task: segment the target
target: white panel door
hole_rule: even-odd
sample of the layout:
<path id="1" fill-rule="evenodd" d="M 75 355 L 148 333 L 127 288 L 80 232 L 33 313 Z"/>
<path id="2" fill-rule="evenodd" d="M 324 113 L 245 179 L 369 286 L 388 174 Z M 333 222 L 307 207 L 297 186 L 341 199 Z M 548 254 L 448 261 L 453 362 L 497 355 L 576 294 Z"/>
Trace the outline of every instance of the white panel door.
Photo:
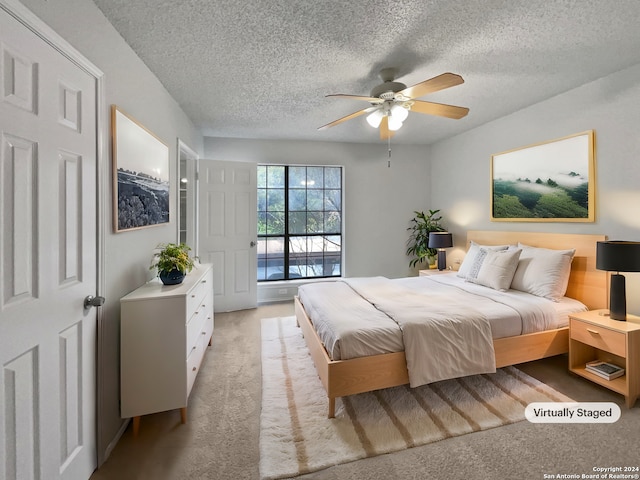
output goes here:
<path id="1" fill-rule="evenodd" d="M 5 11 L 0 3 L 0 383 L 0 478 L 10 480 L 88 479 L 96 466 L 96 365 L 96 308 L 84 309 L 83 298 L 96 293 L 96 165 L 97 161 L 96 102 L 96 78 L 84 71 Z"/>
<path id="2" fill-rule="evenodd" d="M 199 243 L 199 255 L 202 262 L 213 264 L 214 274 L 214 306 L 216 311 L 231 311 L 257 307 L 257 259 L 256 252 L 257 228 L 257 163 L 231 162 L 208 160 L 199 160 Z"/>

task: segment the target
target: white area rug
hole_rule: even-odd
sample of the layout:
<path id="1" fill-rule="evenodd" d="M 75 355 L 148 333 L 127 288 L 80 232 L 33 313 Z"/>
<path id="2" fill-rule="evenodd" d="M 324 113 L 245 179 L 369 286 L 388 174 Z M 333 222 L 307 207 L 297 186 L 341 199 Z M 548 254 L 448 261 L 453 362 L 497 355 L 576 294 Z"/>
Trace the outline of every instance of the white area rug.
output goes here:
<path id="1" fill-rule="evenodd" d="M 401 450 L 468 433 L 502 426 L 523 420 L 526 404 L 539 401 L 570 401 L 572 400 L 513 367 L 502 368 L 495 374 L 474 376 L 439 382 L 413 389 L 405 386 L 345 397 L 337 400 L 335 418 L 327 419 L 328 400 L 294 317 L 262 319 L 262 406 L 260 432 L 260 473 L 262 480 L 292 477 L 363 458 Z"/>

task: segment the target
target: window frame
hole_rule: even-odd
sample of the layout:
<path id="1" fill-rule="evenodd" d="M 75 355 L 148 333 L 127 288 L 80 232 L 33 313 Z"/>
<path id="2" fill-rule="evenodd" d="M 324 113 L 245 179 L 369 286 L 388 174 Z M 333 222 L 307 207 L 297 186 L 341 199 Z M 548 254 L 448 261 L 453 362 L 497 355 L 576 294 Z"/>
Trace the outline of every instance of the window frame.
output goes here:
<path id="1" fill-rule="evenodd" d="M 261 240 L 267 240 L 271 238 L 283 238 L 283 276 L 278 278 L 260 278 L 260 268 L 266 269 L 267 267 L 258 267 L 258 283 L 263 284 L 280 281 L 313 280 L 332 278 L 340 278 L 344 276 L 344 249 L 345 227 L 344 214 L 345 186 L 345 167 L 340 165 L 296 164 L 266 163 L 259 163 L 257 168 L 264 167 L 268 168 L 273 167 L 284 167 L 284 173 L 284 229 L 284 233 L 257 233 L 258 245 Z M 325 168 L 336 168 L 340 170 L 340 204 L 338 212 L 340 213 L 340 232 L 324 233 L 290 233 L 290 206 L 289 191 L 296 189 L 289 186 L 289 173 L 291 168 L 306 168 L 319 168 L 323 168 L 323 186 L 321 190 L 324 196 L 327 192 L 336 188 L 324 188 Z M 328 238 L 336 236 L 340 238 L 339 265 L 339 274 L 329 275 L 297 276 L 291 277 L 291 239 L 295 237 L 309 239 L 315 237 Z M 265 201 L 267 202 L 269 186 L 267 182 L 266 187 L 258 187 L 258 202 L 260 202 L 260 189 L 266 189 Z M 307 258 L 311 257 L 312 251 L 307 247 L 304 252 Z M 266 204 L 265 211 L 258 210 L 258 220 L 262 212 L 268 212 Z M 304 210 L 297 210 L 292 212 L 303 211 L 309 213 L 307 204 Z M 327 212 L 323 207 L 323 223 Z M 324 248 L 321 253 L 323 257 L 328 253 Z M 305 186 L 304 191 L 310 190 Z M 272 187 L 279 190 L 281 187 Z M 310 212 L 317 212 L 315 209 Z M 266 262 L 269 257 L 265 257 Z M 256 254 L 259 255 L 259 249 Z"/>

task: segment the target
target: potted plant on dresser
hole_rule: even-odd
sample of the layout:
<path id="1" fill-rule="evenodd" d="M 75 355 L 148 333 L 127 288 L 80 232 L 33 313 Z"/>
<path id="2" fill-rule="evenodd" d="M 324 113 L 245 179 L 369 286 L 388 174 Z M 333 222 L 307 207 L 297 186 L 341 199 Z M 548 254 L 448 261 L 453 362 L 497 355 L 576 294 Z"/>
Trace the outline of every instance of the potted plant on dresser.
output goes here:
<path id="1" fill-rule="evenodd" d="M 408 246 L 406 254 L 413 257 L 408 264 L 413 268 L 418 264 L 427 259 L 430 268 L 436 268 L 436 263 L 437 249 L 428 247 L 429 233 L 447 231 L 440 223 L 443 217 L 439 214 L 440 210 L 430 210 L 425 214 L 424 212 L 414 211 L 415 215 L 411 220 L 411 226 L 406 229 L 411 232 L 408 242 Z"/>
<path id="2" fill-rule="evenodd" d="M 192 270 L 194 266 L 194 262 L 193 258 L 189 256 L 190 247 L 183 243 L 178 244 L 174 243 L 158 244 L 158 250 L 155 254 L 150 269 L 157 268 L 157 274 L 161 281 L 166 285 L 174 285 L 182 283 L 186 274 Z"/>

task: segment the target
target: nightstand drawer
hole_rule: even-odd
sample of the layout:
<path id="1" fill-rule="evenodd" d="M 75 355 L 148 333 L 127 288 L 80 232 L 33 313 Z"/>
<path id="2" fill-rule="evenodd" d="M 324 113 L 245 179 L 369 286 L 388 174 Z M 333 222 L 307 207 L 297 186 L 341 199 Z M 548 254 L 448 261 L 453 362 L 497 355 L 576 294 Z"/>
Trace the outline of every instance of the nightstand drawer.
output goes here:
<path id="1" fill-rule="evenodd" d="M 626 357 L 626 337 L 624 333 L 620 332 L 616 332 L 603 327 L 571 318 L 570 329 L 570 335 L 572 340 L 576 340 L 599 349 L 612 353 L 621 357 Z"/>

